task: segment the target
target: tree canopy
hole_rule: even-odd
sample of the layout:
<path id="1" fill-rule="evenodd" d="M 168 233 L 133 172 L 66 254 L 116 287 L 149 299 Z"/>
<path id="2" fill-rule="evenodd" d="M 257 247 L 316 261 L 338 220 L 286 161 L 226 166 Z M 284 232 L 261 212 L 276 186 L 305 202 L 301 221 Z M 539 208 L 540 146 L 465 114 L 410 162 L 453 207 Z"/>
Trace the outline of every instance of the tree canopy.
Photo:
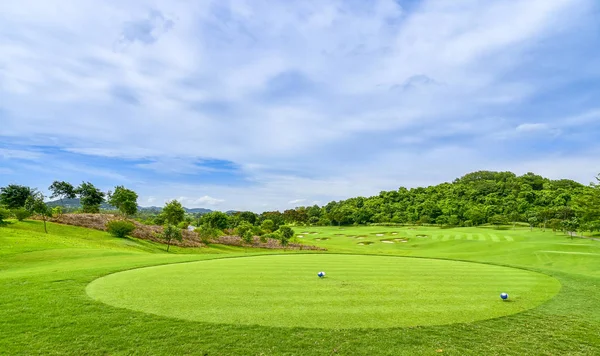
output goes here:
<path id="1" fill-rule="evenodd" d="M 87 182 L 83 182 L 81 185 L 76 188 L 74 192 L 79 195 L 82 208 L 83 212 L 90 213 L 98 213 L 100 209 L 100 205 L 104 202 L 105 193 L 104 193 L 97 188 L 91 183 Z"/>
<path id="2" fill-rule="evenodd" d="M 122 186 L 116 186 L 114 192 L 108 192 L 108 203 L 113 206 L 117 208 L 122 214 L 128 216 L 136 214 L 138 208 L 137 203 L 138 195 L 132 190 L 126 188 Z"/>
<path id="3" fill-rule="evenodd" d="M 25 186 L 13 184 L 8 185 L 8 186 L 0 188 L 0 205 L 3 205 L 10 209 L 16 209 L 24 207 L 27 199 L 35 193 L 35 189 Z"/>

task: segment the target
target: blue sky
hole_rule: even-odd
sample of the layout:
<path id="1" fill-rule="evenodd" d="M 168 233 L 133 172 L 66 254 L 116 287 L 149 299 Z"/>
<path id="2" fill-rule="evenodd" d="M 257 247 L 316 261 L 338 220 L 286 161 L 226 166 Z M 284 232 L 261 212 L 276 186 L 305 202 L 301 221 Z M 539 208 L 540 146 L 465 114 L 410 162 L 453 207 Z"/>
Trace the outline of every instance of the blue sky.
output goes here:
<path id="1" fill-rule="evenodd" d="M 121 184 L 138 191 L 141 205 L 162 205 L 167 199 L 179 199 L 188 207 L 261 211 L 336 200 L 359 195 L 368 196 L 403 186 L 413 187 L 447 182 L 474 170 L 510 170 L 520 174 L 531 171 L 553 178 L 570 178 L 588 184 L 600 171 L 600 5 L 596 0 L 446 0 L 164 1 L 21 0 L 0 2 L 0 187 L 13 182 L 45 189 L 53 180 L 89 181 L 106 190 Z"/>

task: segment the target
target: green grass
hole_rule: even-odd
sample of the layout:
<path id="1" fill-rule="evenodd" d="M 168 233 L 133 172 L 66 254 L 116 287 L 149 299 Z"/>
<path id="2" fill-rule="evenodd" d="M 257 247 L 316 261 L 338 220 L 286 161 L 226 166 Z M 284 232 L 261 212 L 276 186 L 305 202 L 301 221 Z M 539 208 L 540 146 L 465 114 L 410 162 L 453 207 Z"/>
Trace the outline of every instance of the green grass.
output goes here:
<path id="1" fill-rule="evenodd" d="M 494 318 L 519 312 L 535 307 L 555 295 L 561 287 L 558 281 L 543 274 L 518 269 L 481 264 L 441 260 L 359 255 L 274 255 L 268 256 L 224 259 L 137 269 L 110 275 L 92 282 L 88 287 L 88 295 L 110 305 L 158 315 L 205 322 L 251 325 L 337 329 L 348 328 L 382 328 L 448 324 Z M 498 296 L 503 291 L 510 291 L 510 302 L 503 302 Z M 325 270 L 327 274 L 322 280 L 316 276 L 319 270 Z"/>
<path id="2" fill-rule="evenodd" d="M 600 354 L 600 295 L 600 242 L 520 229 L 514 231 L 485 228 L 452 229 L 367 227 L 361 228 L 296 228 L 297 232 L 317 232 L 299 240 L 325 247 L 334 255 L 318 254 L 286 256 L 303 260 L 308 257 L 331 258 L 332 267 L 321 268 L 329 272 L 327 278 L 319 280 L 312 269 L 309 283 L 337 283 L 335 260 L 340 253 L 439 258 L 478 262 L 522 268 L 551 276 L 562 284 L 558 294 L 536 307 L 517 313 L 491 319 L 442 325 L 380 328 L 323 328 L 267 326 L 197 321 L 162 316 L 109 305 L 93 299 L 86 292 L 87 285 L 102 277 L 127 275 L 119 272 L 149 266 L 198 261 L 206 262 L 174 265 L 191 269 L 214 268 L 215 264 L 241 263 L 279 257 L 242 258 L 215 260 L 225 257 L 240 257 L 275 252 L 218 246 L 201 249 L 171 249 L 175 253 L 165 254 L 163 245 L 128 239 L 115 239 L 105 233 L 73 227 L 49 224 L 50 235 L 45 235 L 40 222 L 22 222 L 0 227 L 0 354 L 13 355 L 49 354 L 85 355 L 171 355 L 175 354 L 226 355 L 316 355 L 437 354 L 436 349 L 451 355 L 544 355 L 570 354 L 589 355 Z M 214 304 L 226 305 L 230 295 L 212 289 L 206 298 L 201 290 L 189 292 L 188 299 L 196 299 L 198 307 Z M 259 307 L 268 302 L 250 292 L 242 294 L 247 305 Z M 513 303 L 501 303 L 495 290 L 491 299 L 500 308 L 521 304 L 526 299 L 522 293 Z M 288 299 L 287 311 L 303 308 L 294 297 L 283 293 L 276 298 Z M 365 310 L 380 297 L 375 291 L 360 304 Z M 179 307 L 174 300 L 162 304 L 166 309 Z M 408 242 L 385 243 L 380 240 L 397 238 Z M 499 269 L 498 279 L 515 269 Z M 425 259 L 396 259 L 402 261 L 439 262 Z M 146 290 L 146 300 L 153 300 L 158 296 Z M 286 268 L 276 273 L 295 273 L 295 268 Z M 360 240 L 374 242 L 370 245 L 357 245 Z M 313 240 L 314 236 L 329 240 Z M 362 240 L 350 236 L 365 236 Z M 306 259 L 301 265 L 311 265 Z M 476 268 L 480 264 L 465 264 Z"/>

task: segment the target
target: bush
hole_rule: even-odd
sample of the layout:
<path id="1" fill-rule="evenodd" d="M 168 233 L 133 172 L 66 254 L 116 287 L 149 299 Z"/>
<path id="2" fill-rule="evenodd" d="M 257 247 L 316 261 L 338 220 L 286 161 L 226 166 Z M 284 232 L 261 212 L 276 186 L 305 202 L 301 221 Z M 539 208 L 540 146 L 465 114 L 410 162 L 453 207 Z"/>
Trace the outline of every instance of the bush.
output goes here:
<path id="1" fill-rule="evenodd" d="M 212 240 L 217 239 L 222 234 L 220 230 L 219 229 L 210 227 L 208 224 L 203 224 L 203 225 L 195 229 L 195 231 L 199 236 L 202 242 L 202 243 L 207 244 Z"/>
<path id="2" fill-rule="evenodd" d="M 4 208 L 0 207 L 0 224 L 4 223 L 4 220 L 10 217 L 11 215 L 10 211 Z"/>
<path id="3" fill-rule="evenodd" d="M 63 213 L 63 208 L 61 206 L 57 206 L 53 208 L 52 209 L 52 215 L 56 216 L 57 215 L 62 215 Z"/>
<path id="4" fill-rule="evenodd" d="M 29 211 L 27 209 L 23 208 L 13 209 L 13 214 L 18 221 L 22 221 L 30 217 L 31 215 Z"/>
<path id="5" fill-rule="evenodd" d="M 115 237 L 124 238 L 132 233 L 135 229 L 135 225 L 129 221 L 123 220 L 111 220 L 106 224 L 108 232 Z"/>

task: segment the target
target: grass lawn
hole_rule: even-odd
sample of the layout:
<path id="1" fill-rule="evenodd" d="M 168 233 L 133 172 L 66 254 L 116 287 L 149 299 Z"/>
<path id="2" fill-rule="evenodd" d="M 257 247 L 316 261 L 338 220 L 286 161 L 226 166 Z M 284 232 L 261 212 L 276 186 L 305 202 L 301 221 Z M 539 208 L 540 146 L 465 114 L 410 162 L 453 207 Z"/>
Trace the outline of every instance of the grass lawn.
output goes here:
<path id="1" fill-rule="evenodd" d="M 46 235 L 40 222 L 16 222 L 0 228 L 0 354 L 170 355 L 174 354 L 227 355 L 325 355 L 428 354 L 481 355 L 600 354 L 600 242 L 526 230 L 496 230 L 489 228 L 450 229 L 371 227 L 349 228 L 295 228 L 301 241 L 328 248 L 327 253 L 298 254 L 294 252 L 266 251 L 217 246 L 201 249 L 173 249 L 171 254 L 164 253 L 164 246 L 139 240 L 111 238 L 107 233 L 49 223 L 50 234 Z M 497 294 L 506 290 L 514 302 L 501 302 Z M 321 269 L 328 273 L 324 280 L 315 276 Z M 396 256 L 429 258 L 400 258 Z"/>

